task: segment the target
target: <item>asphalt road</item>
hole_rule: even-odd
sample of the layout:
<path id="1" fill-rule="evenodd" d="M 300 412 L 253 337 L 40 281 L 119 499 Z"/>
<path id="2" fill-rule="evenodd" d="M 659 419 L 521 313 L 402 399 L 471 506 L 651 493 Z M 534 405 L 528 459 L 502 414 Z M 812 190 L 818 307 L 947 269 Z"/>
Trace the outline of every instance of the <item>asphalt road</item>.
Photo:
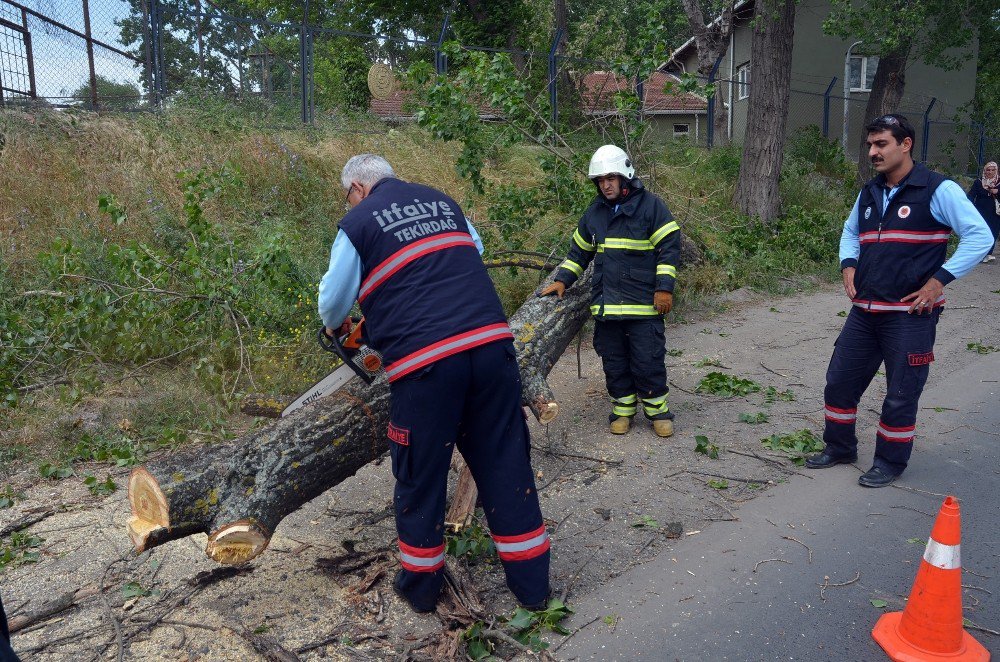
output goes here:
<path id="1" fill-rule="evenodd" d="M 900 610 L 909 593 L 934 520 L 945 494 L 960 498 L 962 519 L 963 604 L 966 618 L 984 628 L 1000 631 L 1000 382 L 1000 353 L 994 353 L 940 380 L 923 394 L 920 406 L 941 408 L 921 413 L 916 444 L 909 468 L 894 488 L 864 489 L 855 483 L 859 473 L 869 468 L 873 443 L 863 444 L 858 466 L 844 465 L 795 477 L 735 510 L 740 521 L 715 523 L 652 560 L 628 571 L 573 606 L 577 611 L 566 625 L 577 632 L 553 652 L 558 659 L 642 660 L 887 660 L 869 633 L 883 611 Z M 969 631 L 993 654 L 1000 652 L 1000 636 L 973 630 Z M 884 610 L 872 605 L 872 599 L 889 603 Z"/>

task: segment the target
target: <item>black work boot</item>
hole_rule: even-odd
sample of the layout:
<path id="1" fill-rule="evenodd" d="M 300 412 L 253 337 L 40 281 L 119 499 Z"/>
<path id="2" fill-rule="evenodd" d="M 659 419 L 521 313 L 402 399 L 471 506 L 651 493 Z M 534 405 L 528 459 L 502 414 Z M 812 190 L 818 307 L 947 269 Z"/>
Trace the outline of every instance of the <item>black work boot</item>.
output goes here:
<path id="1" fill-rule="evenodd" d="M 407 596 L 402 590 L 401 585 L 403 574 L 403 570 L 398 570 L 393 581 L 393 589 L 395 593 L 407 603 L 414 612 L 423 614 L 435 611 L 436 602 L 428 604 L 416 602 Z"/>
<path id="2" fill-rule="evenodd" d="M 861 486 L 872 488 L 876 488 L 888 486 L 898 478 L 899 474 L 893 474 L 877 466 L 874 466 L 859 477 L 858 482 Z"/>
<path id="3" fill-rule="evenodd" d="M 825 450 L 818 454 L 808 457 L 805 462 L 806 468 L 815 469 L 820 469 L 827 468 L 841 464 L 850 464 L 857 461 L 857 454 L 845 456 L 836 456 L 830 454 Z"/>

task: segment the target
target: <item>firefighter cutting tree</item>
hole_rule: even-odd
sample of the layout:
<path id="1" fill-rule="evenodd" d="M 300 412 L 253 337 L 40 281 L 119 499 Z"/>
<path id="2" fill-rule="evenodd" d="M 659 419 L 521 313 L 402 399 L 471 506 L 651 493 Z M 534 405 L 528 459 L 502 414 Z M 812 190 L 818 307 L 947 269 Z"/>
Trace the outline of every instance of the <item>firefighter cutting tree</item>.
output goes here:
<path id="1" fill-rule="evenodd" d="M 604 145 L 596 151 L 590 162 L 588 175 L 598 188 L 598 196 L 583 215 L 573 235 L 569 254 L 558 270 L 555 282 L 542 290 L 541 295 L 557 294 L 561 298 L 567 288 L 579 278 L 592 260 L 595 264 L 592 291 L 591 311 L 595 319 L 594 349 L 601 357 L 612 406 L 610 429 L 613 434 L 626 434 L 640 405 L 658 437 L 670 437 L 673 433 L 673 415 L 667 404 L 668 389 L 665 362 L 665 340 L 663 316 L 671 310 L 681 244 L 679 228 L 664 202 L 644 188 L 627 153 L 615 145 Z"/>
<path id="2" fill-rule="evenodd" d="M 399 180 L 388 162 L 379 156 L 364 154 L 349 159 L 340 178 L 351 209 L 343 218 L 331 252 L 330 266 L 320 285 L 319 310 L 329 336 L 334 336 L 356 299 L 365 317 L 365 341 L 382 354 L 392 399 L 388 432 L 395 485 L 394 500 L 401 566 L 393 585 L 416 612 L 433 611 L 442 586 L 445 561 L 444 526 L 447 475 L 454 446 L 459 448 L 475 480 L 510 590 L 527 609 L 544 608 L 549 590 L 549 539 L 542 518 L 529 457 L 530 441 L 521 408 L 521 382 L 511 334 L 499 299 L 481 259 L 478 238 L 456 201 L 432 188 Z"/>

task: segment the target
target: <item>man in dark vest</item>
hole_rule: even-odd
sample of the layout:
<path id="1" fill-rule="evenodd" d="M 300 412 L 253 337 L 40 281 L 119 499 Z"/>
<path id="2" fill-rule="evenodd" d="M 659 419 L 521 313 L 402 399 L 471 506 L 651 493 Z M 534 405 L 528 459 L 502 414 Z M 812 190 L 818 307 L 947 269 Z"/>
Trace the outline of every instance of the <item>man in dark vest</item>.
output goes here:
<path id="1" fill-rule="evenodd" d="M 680 230 L 664 202 L 644 188 L 627 153 L 616 145 L 604 145 L 591 158 L 588 175 L 597 188 L 597 196 L 583 215 L 573 236 L 566 260 L 561 264 L 553 283 L 540 292 L 541 296 L 556 294 L 561 298 L 593 259 L 595 263 L 592 285 L 591 311 L 595 319 L 594 348 L 601 358 L 611 401 L 610 432 L 625 435 L 640 404 L 658 437 L 670 437 L 673 433 L 673 415 L 667 404 L 668 389 L 665 362 L 665 340 L 663 316 L 671 310 L 680 252 Z"/>
<path id="2" fill-rule="evenodd" d="M 841 234 L 840 255 L 844 289 L 853 305 L 835 347 L 826 375 L 824 451 L 806 460 L 808 468 L 818 469 L 857 461 L 856 419 L 859 400 L 884 361 L 888 389 L 878 425 L 873 466 L 857 480 L 861 486 L 882 487 L 891 484 L 905 469 L 913 447 L 918 401 L 930 370 L 937 323 L 945 304 L 944 286 L 969 272 L 985 255 L 992 242 L 988 227 L 957 184 L 911 159 L 915 132 L 910 122 L 900 114 L 887 114 L 866 126 L 871 163 L 878 174 L 863 187 Z M 955 253 L 946 261 L 947 244 L 952 231 L 961 238 Z"/>
<path id="3" fill-rule="evenodd" d="M 401 181 L 384 158 L 366 153 L 349 159 L 340 177 L 351 209 L 342 219 L 332 250 L 329 268 L 319 287 L 319 311 L 330 336 L 337 331 L 356 299 L 364 316 L 367 344 L 382 353 L 392 398 L 388 434 L 395 486 L 394 499 L 401 566 L 393 587 L 418 612 L 433 611 L 442 586 L 445 553 L 444 524 L 447 477 L 453 449 L 457 444 L 475 480 L 509 588 L 522 605 L 530 609 L 545 608 L 549 589 L 550 544 L 541 513 L 529 457 L 530 441 L 521 406 L 521 382 L 511 334 L 501 303 L 480 257 L 481 243 L 455 200 L 431 187 Z"/>

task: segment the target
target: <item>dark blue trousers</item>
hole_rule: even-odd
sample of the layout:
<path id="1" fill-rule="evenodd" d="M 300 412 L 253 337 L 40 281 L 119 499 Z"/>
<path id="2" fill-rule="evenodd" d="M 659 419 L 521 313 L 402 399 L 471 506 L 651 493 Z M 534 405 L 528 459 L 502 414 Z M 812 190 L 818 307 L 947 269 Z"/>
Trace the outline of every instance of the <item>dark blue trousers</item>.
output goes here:
<path id="1" fill-rule="evenodd" d="M 611 421 L 620 416 L 634 416 L 640 401 L 646 417 L 652 420 L 674 418 L 674 414 L 669 411 L 667 400 L 668 389 L 665 362 L 665 337 L 663 319 L 658 316 L 629 320 L 595 321 L 594 348 L 602 360 L 608 392 L 612 401 Z"/>
<path id="2" fill-rule="evenodd" d="M 10 646 L 10 637 L 8 628 L 8 624 L 5 612 L 3 608 L 2 599 L 0 599 L 0 662 L 18 662 L 19 659 Z"/>
<path id="3" fill-rule="evenodd" d="M 475 481 L 510 590 L 523 605 L 543 603 L 549 592 L 549 539 L 542 520 L 530 459 L 530 440 L 521 405 L 521 381 L 513 345 L 509 340 L 481 346 L 446 358 L 391 384 L 390 449 L 395 486 L 395 509 L 402 570 L 399 588 L 415 607 L 428 610 L 434 607 L 443 583 L 444 551 L 444 522 L 448 473 L 454 445 L 461 452 Z"/>
<path id="4" fill-rule="evenodd" d="M 896 476 L 905 469 L 912 450 L 919 398 L 928 377 L 940 308 L 929 314 L 918 315 L 901 312 L 871 313 L 852 307 L 835 347 L 827 372 L 825 394 L 825 425 L 824 438 L 827 453 L 836 457 L 852 456 L 857 452 L 856 420 L 858 402 L 884 362 L 887 382 L 887 394 L 884 400 L 877 432 L 874 465 Z"/>

